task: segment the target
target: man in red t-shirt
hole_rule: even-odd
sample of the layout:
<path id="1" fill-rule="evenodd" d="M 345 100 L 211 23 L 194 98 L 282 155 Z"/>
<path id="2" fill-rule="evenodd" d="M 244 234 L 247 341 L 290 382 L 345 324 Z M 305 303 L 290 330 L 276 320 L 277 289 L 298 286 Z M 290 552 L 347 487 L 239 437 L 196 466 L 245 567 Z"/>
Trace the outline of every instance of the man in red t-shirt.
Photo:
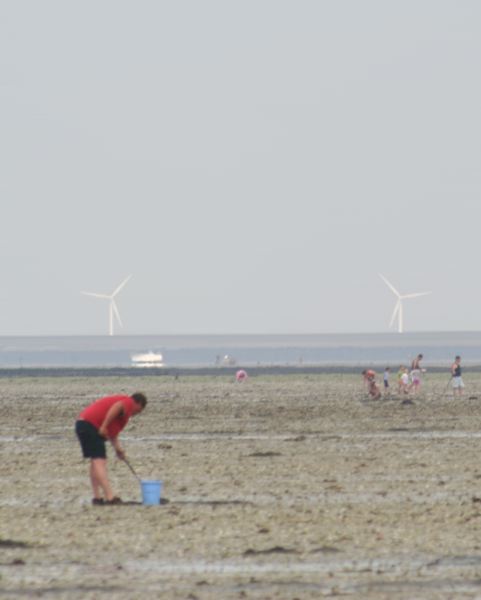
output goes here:
<path id="1" fill-rule="evenodd" d="M 118 441 L 118 436 L 131 417 L 142 412 L 148 401 L 144 394 L 137 392 L 131 396 L 121 395 L 108 396 L 99 399 L 84 409 L 80 414 L 76 423 L 75 428 L 82 450 L 84 458 L 90 458 L 90 477 L 93 493 L 92 503 L 96 505 L 121 503 L 120 498 L 113 495 L 107 473 L 105 440 L 109 439 L 116 452 L 118 458 L 125 459 L 125 453 Z M 100 495 L 102 490 L 104 496 Z"/>

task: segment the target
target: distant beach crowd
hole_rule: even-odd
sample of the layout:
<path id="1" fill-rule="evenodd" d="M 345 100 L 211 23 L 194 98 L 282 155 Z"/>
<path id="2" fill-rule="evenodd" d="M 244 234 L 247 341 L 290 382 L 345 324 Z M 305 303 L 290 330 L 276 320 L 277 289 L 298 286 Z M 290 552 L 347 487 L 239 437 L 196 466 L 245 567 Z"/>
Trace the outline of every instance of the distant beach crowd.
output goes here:
<path id="1" fill-rule="evenodd" d="M 422 379 L 423 375 L 426 371 L 421 364 L 424 357 L 420 352 L 411 362 L 410 368 L 404 365 L 400 365 L 396 375 L 397 385 L 397 393 L 403 397 L 409 396 L 410 394 L 414 396 L 418 394 L 422 386 Z M 374 399 L 381 399 L 383 396 L 388 397 L 392 395 L 391 376 L 391 369 L 388 365 L 383 371 L 383 392 L 377 382 L 377 373 L 372 369 L 366 369 L 362 371 L 363 380 L 369 396 Z M 450 380 L 447 382 L 446 391 L 450 385 L 454 396 L 461 396 L 465 387 L 462 377 L 461 357 L 456 355 L 450 369 Z"/>

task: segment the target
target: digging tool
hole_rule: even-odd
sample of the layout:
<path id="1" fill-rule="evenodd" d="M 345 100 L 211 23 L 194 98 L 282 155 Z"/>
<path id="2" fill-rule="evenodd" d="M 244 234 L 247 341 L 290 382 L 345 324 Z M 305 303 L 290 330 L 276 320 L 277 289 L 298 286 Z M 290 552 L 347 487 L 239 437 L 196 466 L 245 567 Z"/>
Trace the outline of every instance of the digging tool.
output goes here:
<path id="1" fill-rule="evenodd" d="M 141 478 L 139 477 L 134 469 L 130 463 L 126 458 L 123 459 L 131 471 L 140 483 L 141 483 Z"/>

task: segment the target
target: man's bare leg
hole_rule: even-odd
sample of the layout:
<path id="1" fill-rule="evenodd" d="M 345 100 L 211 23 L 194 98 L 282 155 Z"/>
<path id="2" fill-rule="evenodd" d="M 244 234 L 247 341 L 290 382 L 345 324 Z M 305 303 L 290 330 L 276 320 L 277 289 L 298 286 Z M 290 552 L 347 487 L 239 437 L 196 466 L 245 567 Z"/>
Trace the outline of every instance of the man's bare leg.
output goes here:
<path id="1" fill-rule="evenodd" d="M 108 479 L 106 459 L 100 458 L 91 459 L 90 472 L 91 482 L 94 498 L 100 498 L 99 493 L 99 488 L 101 488 L 104 494 L 105 500 L 110 501 L 114 496 Z"/>

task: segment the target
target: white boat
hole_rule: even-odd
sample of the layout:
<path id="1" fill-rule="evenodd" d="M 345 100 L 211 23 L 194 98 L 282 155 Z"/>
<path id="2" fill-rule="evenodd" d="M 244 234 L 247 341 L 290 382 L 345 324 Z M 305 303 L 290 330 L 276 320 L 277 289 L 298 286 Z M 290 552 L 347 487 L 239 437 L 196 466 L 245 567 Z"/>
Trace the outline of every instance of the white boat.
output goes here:
<path id="1" fill-rule="evenodd" d="M 163 360 L 162 354 L 149 351 L 150 352 L 135 354 L 131 355 L 132 366 L 139 367 L 161 367 L 165 366 Z"/>
<path id="2" fill-rule="evenodd" d="M 222 361 L 222 365 L 225 366 L 235 366 L 236 364 L 236 359 L 233 357 L 227 354 L 223 357 Z"/>

